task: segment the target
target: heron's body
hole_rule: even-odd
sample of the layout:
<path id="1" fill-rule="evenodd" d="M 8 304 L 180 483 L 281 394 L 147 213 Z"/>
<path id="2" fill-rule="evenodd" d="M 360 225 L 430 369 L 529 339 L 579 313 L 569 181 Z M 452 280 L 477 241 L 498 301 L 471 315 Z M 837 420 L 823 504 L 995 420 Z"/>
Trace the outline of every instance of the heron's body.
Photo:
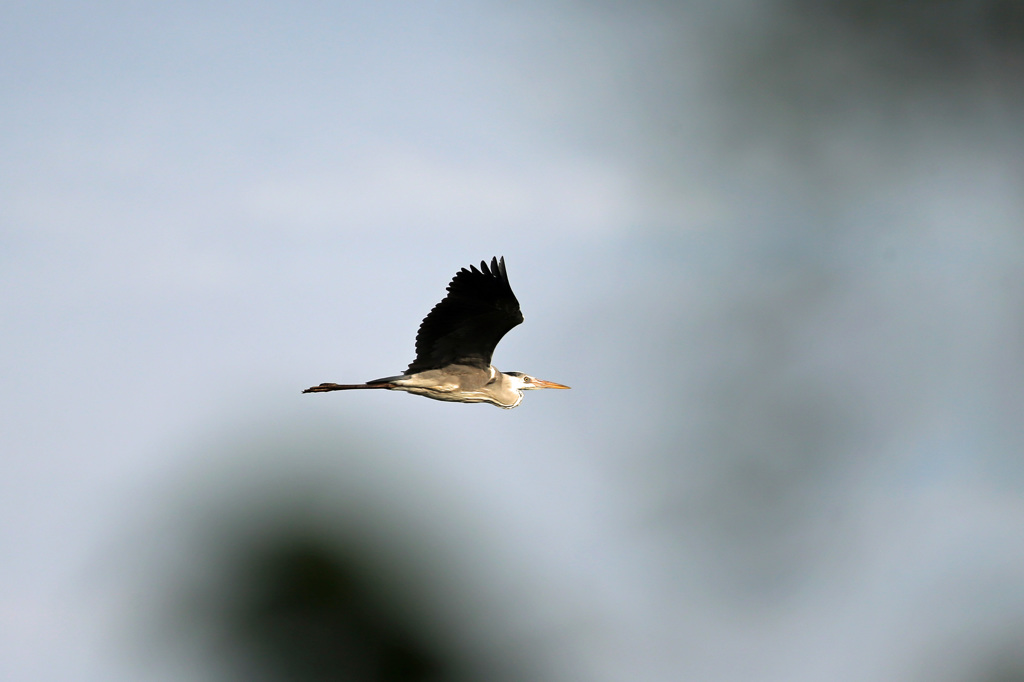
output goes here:
<path id="1" fill-rule="evenodd" d="M 518 303 L 509 285 L 503 260 L 492 259 L 490 269 L 483 261 L 479 270 L 472 266 L 457 273 L 448 287 L 448 295 L 434 307 L 421 324 L 416 343 L 417 356 L 404 374 L 375 380 L 362 384 L 343 384 L 325 383 L 306 389 L 305 393 L 360 389 L 382 389 L 403 391 L 442 401 L 472 403 L 486 402 L 507 409 L 517 407 L 523 398 L 523 390 L 546 388 L 570 388 L 563 385 L 534 378 L 519 372 L 503 373 L 490 364 L 494 348 L 507 331 L 524 321 Z"/>

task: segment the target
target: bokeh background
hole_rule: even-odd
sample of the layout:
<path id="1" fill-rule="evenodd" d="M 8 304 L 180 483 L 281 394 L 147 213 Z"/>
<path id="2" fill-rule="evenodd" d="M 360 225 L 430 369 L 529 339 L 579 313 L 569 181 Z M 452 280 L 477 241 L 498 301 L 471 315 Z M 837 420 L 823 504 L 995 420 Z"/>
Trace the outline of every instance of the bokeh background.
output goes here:
<path id="1" fill-rule="evenodd" d="M 65 2 L 8 0 L 0 13 L 0 679 L 21 681 L 198 680 L 698 680 L 1011 682 L 1024 679 L 1024 15 L 1020 0 L 733 0 L 726 2 Z M 531 392 L 516 411 L 446 404 L 394 393 L 300 395 L 319 381 L 361 381 L 401 371 L 412 358 L 415 329 L 458 268 L 503 254 L 527 320 L 500 344 L 495 364 L 573 386 L 572 392 Z"/>

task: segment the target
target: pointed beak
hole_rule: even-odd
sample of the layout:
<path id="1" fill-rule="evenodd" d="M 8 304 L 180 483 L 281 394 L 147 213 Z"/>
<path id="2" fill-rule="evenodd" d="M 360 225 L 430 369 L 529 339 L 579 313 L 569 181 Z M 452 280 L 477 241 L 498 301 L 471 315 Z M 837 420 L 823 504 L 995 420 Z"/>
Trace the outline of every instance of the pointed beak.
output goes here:
<path id="1" fill-rule="evenodd" d="M 534 379 L 534 386 L 538 388 L 568 389 L 572 388 L 571 387 L 557 383 L 538 379 Z"/>

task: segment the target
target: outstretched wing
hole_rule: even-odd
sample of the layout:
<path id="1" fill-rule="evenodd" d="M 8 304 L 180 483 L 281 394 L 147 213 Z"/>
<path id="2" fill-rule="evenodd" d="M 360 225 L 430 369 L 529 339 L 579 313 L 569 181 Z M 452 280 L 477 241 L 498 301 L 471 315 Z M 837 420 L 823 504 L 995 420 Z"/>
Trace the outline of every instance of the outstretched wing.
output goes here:
<path id="1" fill-rule="evenodd" d="M 416 358 L 409 366 L 405 373 L 410 374 L 457 363 L 488 368 L 494 349 L 504 334 L 523 321 L 518 301 L 510 288 L 503 258 L 492 258 L 490 267 L 482 260 L 479 271 L 475 266 L 459 271 L 448 286 L 446 297 L 432 309 L 420 325 L 416 340 Z"/>

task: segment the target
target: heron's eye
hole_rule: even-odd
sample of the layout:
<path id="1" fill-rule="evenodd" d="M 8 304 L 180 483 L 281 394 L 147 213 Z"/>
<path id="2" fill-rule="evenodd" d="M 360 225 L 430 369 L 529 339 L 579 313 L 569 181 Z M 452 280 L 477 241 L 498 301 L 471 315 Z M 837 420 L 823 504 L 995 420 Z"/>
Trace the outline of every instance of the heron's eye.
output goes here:
<path id="1" fill-rule="evenodd" d="M 533 378 L 528 376 L 524 376 L 522 380 L 526 383 L 531 383 L 533 380 Z"/>

